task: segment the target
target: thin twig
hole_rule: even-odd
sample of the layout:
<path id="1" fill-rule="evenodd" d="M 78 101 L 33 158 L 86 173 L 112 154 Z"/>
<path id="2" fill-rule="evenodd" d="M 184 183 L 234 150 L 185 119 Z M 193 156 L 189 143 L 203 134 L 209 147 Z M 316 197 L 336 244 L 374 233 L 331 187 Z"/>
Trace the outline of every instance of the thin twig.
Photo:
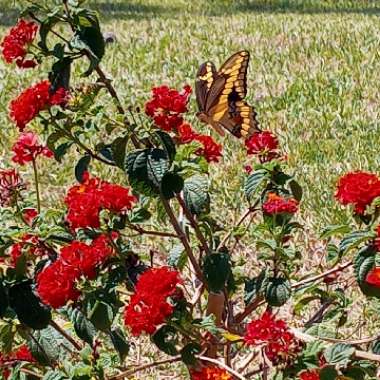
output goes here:
<path id="1" fill-rule="evenodd" d="M 215 359 L 210 358 L 205 356 L 199 355 L 195 356 L 200 360 L 212 363 L 220 367 L 225 369 L 228 372 L 240 380 L 248 380 L 243 376 L 241 375 L 236 371 L 222 362 L 219 361 Z"/>
<path id="2" fill-rule="evenodd" d="M 164 207 L 173 226 L 185 249 L 186 253 L 189 258 L 196 273 L 198 278 L 204 283 L 203 274 L 201 269 L 197 261 L 189 244 L 188 240 L 177 219 L 167 199 L 166 200 L 162 195 L 161 199 L 163 203 Z"/>
<path id="3" fill-rule="evenodd" d="M 326 341 L 326 338 L 322 337 L 316 337 L 302 332 L 294 328 L 291 328 L 291 330 L 295 336 L 297 338 L 303 341 L 308 342 L 312 342 L 318 340 L 322 340 Z M 364 359 L 373 361 L 380 362 L 380 355 L 371 353 L 366 351 L 358 350 L 355 349 L 354 354 L 355 357 L 359 359 Z"/>
<path id="4" fill-rule="evenodd" d="M 179 238 L 179 236 L 177 234 L 168 232 L 160 231 L 147 230 L 138 226 L 139 225 L 128 224 L 128 227 L 133 230 L 138 232 L 139 234 L 143 234 L 156 236 L 167 237 Z"/>
<path id="5" fill-rule="evenodd" d="M 108 380 L 122 380 L 133 375 L 134 374 L 141 371 L 154 367 L 164 364 L 172 363 L 177 362 L 182 360 L 181 356 L 175 356 L 175 357 L 158 361 L 140 366 L 136 368 L 129 370 L 126 371 L 114 376 L 109 377 Z"/>
<path id="6" fill-rule="evenodd" d="M 329 275 L 342 271 L 347 268 L 353 265 L 353 261 L 348 261 L 348 262 L 338 265 L 338 266 L 327 271 L 315 276 L 307 278 L 296 283 L 292 285 L 292 288 L 298 288 L 309 283 L 317 281 L 326 277 Z"/>
<path id="7" fill-rule="evenodd" d="M 176 197 L 186 217 L 190 223 L 190 224 L 194 230 L 197 237 L 203 249 L 206 253 L 206 254 L 210 253 L 208 245 L 206 240 L 201 230 L 200 229 L 198 224 L 194 217 L 186 205 L 183 199 L 180 194 L 177 194 Z"/>
<path id="8" fill-rule="evenodd" d="M 82 346 L 72 337 L 63 329 L 58 325 L 55 321 L 51 320 L 50 323 L 51 326 L 65 338 L 79 351 L 82 349 Z"/>

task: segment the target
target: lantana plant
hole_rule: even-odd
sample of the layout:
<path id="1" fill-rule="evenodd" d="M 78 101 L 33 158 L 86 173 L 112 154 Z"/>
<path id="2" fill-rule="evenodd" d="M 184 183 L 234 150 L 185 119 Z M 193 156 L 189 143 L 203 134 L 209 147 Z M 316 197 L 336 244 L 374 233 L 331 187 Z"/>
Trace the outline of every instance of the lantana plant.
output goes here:
<path id="1" fill-rule="evenodd" d="M 105 44 L 98 17 L 80 1 L 64 1 L 51 7 L 34 3 L 23 12 L 17 24 L 2 38 L 1 49 L 5 62 L 22 70 L 37 70 L 44 79 L 19 92 L 9 104 L 9 117 L 20 134 L 12 147 L 12 163 L 0 169 L 1 234 L 0 239 L 0 371 L 4 379 L 85 380 L 113 380 L 130 378 L 162 364 L 177 366 L 178 378 L 197 380 L 265 379 L 290 380 L 375 379 L 380 356 L 380 340 L 375 336 L 355 340 L 340 333 L 350 318 L 350 298 L 346 291 L 352 286 L 371 301 L 380 297 L 380 226 L 379 222 L 380 178 L 375 174 L 357 171 L 344 175 L 337 183 L 336 200 L 353 210 L 351 224 L 326 227 L 321 238 L 327 253 L 325 264 L 300 275 L 299 270 L 307 248 L 301 245 L 296 235 L 303 229 L 298 213 L 302 203 L 302 189 L 290 171 L 280 140 L 272 131 L 254 132 L 239 148 L 246 153 L 246 166 L 242 170 L 245 210 L 234 224 L 224 223 L 223 209 L 214 211 L 212 185 L 215 168 L 223 165 L 223 146 L 196 123 L 190 125 L 192 89 L 187 83 L 180 91 L 165 86 L 153 87 L 150 99 L 143 105 L 127 107 L 101 66 Z M 61 206 L 51 206 L 40 184 L 40 168 L 79 152 L 82 157 L 72 166 L 77 181 L 60 190 Z M 135 346 L 148 344 L 156 350 L 151 363 L 139 362 Z M 101 176 L 99 167 L 118 169 L 121 180 L 117 184 Z M 73 77 L 71 67 L 78 61 L 88 62 L 87 69 L 80 78 Z M 114 109 L 105 109 L 98 100 L 100 91 L 112 97 Z M 246 247 L 254 258 L 253 264 L 240 255 L 239 247 Z M 162 239 L 163 252 L 156 257 L 152 240 Z M 18 171 L 29 164 L 34 175 L 30 178 Z M 39 68 L 42 61 L 52 69 L 46 74 Z"/>

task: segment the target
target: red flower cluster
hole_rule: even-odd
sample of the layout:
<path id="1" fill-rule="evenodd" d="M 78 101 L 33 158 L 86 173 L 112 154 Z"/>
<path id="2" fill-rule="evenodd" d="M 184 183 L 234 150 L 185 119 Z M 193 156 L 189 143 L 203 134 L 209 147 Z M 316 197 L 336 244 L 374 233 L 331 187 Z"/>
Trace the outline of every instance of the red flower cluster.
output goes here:
<path id="1" fill-rule="evenodd" d="M 263 131 L 261 132 L 257 132 L 255 133 L 247 139 L 246 139 L 245 143 L 247 150 L 247 154 L 257 155 L 262 163 L 267 162 L 279 157 L 278 147 L 279 145 L 276 135 L 275 137 L 270 131 Z"/>
<path id="2" fill-rule="evenodd" d="M 209 162 L 218 162 L 220 157 L 222 156 L 222 147 L 221 145 L 216 143 L 211 136 L 204 135 L 200 135 L 195 139 L 203 145 L 203 147 L 198 149 L 195 154 L 205 157 L 205 159 Z"/>
<path id="3" fill-rule="evenodd" d="M 35 219 L 38 215 L 38 213 L 36 209 L 32 208 L 27 208 L 23 210 L 23 214 L 22 215 L 25 222 L 25 223 L 31 227 L 33 224 Z"/>
<path id="4" fill-rule="evenodd" d="M 22 345 L 14 352 L 7 355 L 0 353 L 0 368 L 5 368 L 2 370 L 2 374 L 5 380 L 6 379 L 7 379 L 10 373 L 8 369 L 5 367 L 9 367 L 14 365 L 15 363 L 23 361 L 24 362 L 34 363 L 36 361 L 35 360 L 31 353 L 29 349 L 26 345 Z"/>
<path id="5" fill-rule="evenodd" d="M 0 172 L 0 206 L 4 206 L 11 205 L 14 199 L 14 195 L 20 191 L 25 187 L 18 173 L 15 169 L 2 169 Z"/>
<path id="6" fill-rule="evenodd" d="M 284 213 L 293 214 L 298 211 L 298 203 L 295 199 L 291 198 L 285 198 L 278 195 L 274 193 L 269 193 L 267 199 L 263 205 L 263 211 L 267 214 L 273 215 L 274 214 L 280 214 Z"/>
<path id="7" fill-rule="evenodd" d="M 222 156 L 222 146 L 216 143 L 211 136 L 199 134 L 194 131 L 189 124 L 185 123 L 180 125 L 177 130 L 179 141 L 182 144 L 192 143 L 190 142 L 196 141 L 204 145 L 195 152 L 198 156 L 204 156 L 208 162 L 218 162 L 220 157 Z"/>
<path id="8" fill-rule="evenodd" d="M 320 378 L 318 370 L 307 370 L 309 371 L 304 371 L 299 375 L 300 380 L 320 380 Z"/>
<path id="9" fill-rule="evenodd" d="M 85 173 L 83 177 L 83 181 L 80 185 L 76 185 L 70 188 L 66 197 L 65 202 L 68 208 L 68 212 L 67 219 L 73 229 L 89 227 L 96 228 L 100 226 L 99 212 L 103 209 L 109 210 L 114 213 L 122 213 L 133 208 L 133 203 L 137 201 L 136 197 L 131 194 L 130 189 L 115 184 L 111 184 L 96 177 L 91 178 L 89 174 Z"/>
<path id="10" fill-rule="evenodd" d="M 60 88 L 54 93 L 51 92 L 51 86 L 50 81 L 44 80 L 26 89 L 15 99 L 10 102 L 10 117 L 16 124 L 20 131 L 23 131 L 26 125 L 38 115 L 42 111 L 54 105 L 59 105 L 63 106 L 67 103 L 69 95 L 67 90 Z"/>
<path id="11" fill-rule="evenodd" d="M 364 214 L 366 207 L 370 205 L 374 199 L 380 196 L 380 178 L 375 174 L 359 171 L 348 173 L 339 179 L 335 196 L 340 203 L 344 205 L 351 204 L 355 206 L 355 213 L 360 214 Z"/>
<path id="12" fill-rule="evenodd" d="M 47 252 L 44 248 L 39 245 L 39 240 L 37 236 L 29 234 L 24 234 L 21 239 L 21 242 L 16 243 L 11 246 L 9 254 L 10 254 L 11 264 L 12 267 L 16 267 L 18 261 L 23 254 L 25 254 L 29 257 L 38 256 L 42 256 Z"/>
<path id="13" fill-rule="evenodd" d="M 369 271 L 366 277 L 366 282 L 371 285 L 378 287 L 380 287 L 380 267 L 375 267 Z"/>
<path id="14" fill-rule="evenodd" d="M 375 239 L 375 246 L 378 252 L 379 251 L 380 253 L 380 225 L 378 225 L 376 229 L 376 233 L 377 235 Z M 1 199 L 1 194 L 0 197 Z"/>
<path id="15" fill-rule="evenodd" d="M 54 308 L 58 308 L 64 306 L 69 300 L 76 301 L 80 295 L 76 287 L 76 282 L 83 276 L 89 279 L 93 279 L 96 275 L 96 269 L 103 264 L 113 254 L 113 250 L 109 242 L 109 238 L 103 234 L 97 238 L 89 245 L 78 241 L 74 241 L 69 245 L 62 248 L 58 259 L 38 274 L 37 279 L 37 291 L 42 301 Z"/>
<path id="16" fill-rule="evenodd" d="M 183 120 L 182 114 L 187 112 L 187 106 L 189 99 L 189 97 L 192 91 L 190 86 L 185 86 L 181 92 L 179 92 L 166 86 L 161 86 L 152 89 L 152 99 L 145 104 L 145 111 L 148 116 L 152 117 L 157 127 L 158 127 L 166 131 L 171 131 L 178 128 L 182 124 Z"/>
<path id="17" fill-rule="evenodd" d="M 232 380 L 233 378 L 226 370 L 215 366 L 207 366 L 209 367 L 204 367 L 199 371 L 192 370 L 190 371 L 191 379 L 194 380 Z"/>
<path id="18" fill-rule="evenodd" d="M 26 55 L 27 55 L 29 46 L 33 41 L 36 35 L 38 28 L 37 24 L 33 22 L 28 22 L 21 19 L 14 27 L 10 29 L 9 33 L 5 36 L 1 44 L 2 52 L 4 58 L 7 63 L 11 63 L 15 61 L 17 66 L 21 68 L 32 68 L 36 66 L 37 62 L 33 59 L 25 59 Z"/>
<path id="19" fill-rule="evenodd" d="M 177 285 L 181 283 L 180 275 L 178 271 L 173 270 L 168 267 L 163 267 L 159 268 L 153 268 L 146 271 L 141 275 L 136 285 L 135 292 L 132 296 L 130 302 L 126 307 L 124 317 L 126 326 L 130 328 L 133 335 L 139 335 L 144 332 L 152 335 L 156 330 L 157 326 L 163 323 L 173 312 L 173 306 L 167 302 L 167 298 L 175 294 Z"/>
<path id="20" fill-rule="evenodd" d="M 256 345 L 265 344 L 264 351 L 269 360 L 275 365 L 281 362 L 283 362 L 298 355 L 298 353 L 302 350 L 300 342 L 295 337 L 293 333 L 289 329 L 285 321 L 281 320 L 276 320 L 275 318 L 270 312 L 266 311 L 261 318 L 250 322 L 247 326 L 246 333 L 244 337 L 245 342 L 249 345 Z"/>
<path id="21" fill-rule="evenodd" d="M 12 160 L 16 163 L 23 165 L 36 159 L 38 155 L 42 155 L 49 158 L 53 156 L 53 152 L 45 146 L 40 144 L 38 136 L 32 132 L 24 132 L 26 133 L 21 133 L 16 143 L 13 145 L 12 150 L 14 154 Z"/>

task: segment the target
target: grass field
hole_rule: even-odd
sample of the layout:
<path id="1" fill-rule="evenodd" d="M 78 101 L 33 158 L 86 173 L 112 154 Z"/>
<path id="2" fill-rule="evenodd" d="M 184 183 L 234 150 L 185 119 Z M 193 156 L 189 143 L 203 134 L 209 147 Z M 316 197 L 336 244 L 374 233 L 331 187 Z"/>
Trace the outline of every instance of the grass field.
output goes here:
<path id="1" fill-rule="evenodd" d="M 149 98 L 150 88 L 164 83 L 180 89 L 185 83 L 193 84 L 198 65 L 209 58 L 219 65 L 236 50 L 247 49 L 251 54 L 248 83 L 249 88 L 248 101 L 256 107 L 262 127 L 278 134 L 289 163 L 305 190 L 302 211 L 310 236 L 315 237 L 325 224 L 344 222 L 349 213 L 342 210 L 333 199 L 335 184 L 338 177 L 347 171 L 358 169 L 380 172 L 379 144 L 380 140 L 379 104 L 380 96 L 380 1 L 362 0 L 196 0 L 91 1 L 91 5 L 99 11 L 104 31 L 115 32 L 118 41 L 108 47 L 102 66 L 110 76 L 125 105 L 141 106 Z M 232 221 L 247 206 L 242 202 L 243 192 L 235 192 L 242 184 L 244 174 L 243 165 L 247 163 L 244 150 L 237 140 L 227 135 L 224 139 L 224 164 L 212 165 L 215 212 L 217 218 L 224 222 Z M 8 119 L 8 103 L 22 89 L 46 75 L 43 69 L 35 71 L 18 71 L 0 61 L 0 167 L 9 166 L 10 147 L 18 132 Z M 43 181 L 48 188 L 43 202 L 50 205 L 61 199 L 66 187 L 74 181 L 74 174 L 69 162 L 79 157 L 79 153 L 74 152 L 60 164 L 49 162 L 43 169 Z M 0 38 L 14 22 L 22 2 L 6 0 L 0 0 Z M 122 173 L 98 166 L 98 173 L 105 178 L 123 182 Z M 219 210 L 226 206 L 221 199 L 232 207 L 220 215 Z M 193 98 L 189 115 L 195 114 L 196 106 Z M 112 106 L 109 97 L 104 93 L 103 102 Z M 194 117 L 188 120 L 204 130 L 204 126 L 198 125 Z M 84 68 L 76 67 L 78 73 Z"/>
<path id="2" fill-rule="evenodd" d="M 185 83 L 192 84 L 198 65 L 206 59 L 212 59 L 219 65 L 228 55 L 240 49 L 248 49 L 252 56 L 249 72 L 249 101 L 256 106 L 262 126 L 279 134 L 291 166 L 306 189 L 303 205 L 304 214 L 313 228 L 319 229 L 324 223 L 344 220 L 346 214 L 339 211 L 332 197 L 336 178 L 346 170 L 361 169 L 377 171 L 380 165 L 378 146 L 380 135 L 378 102 L 380 77 L 379 42 L 380 38 L 380 4 L 376 1 L 268 0 L 204 1 L 199 0 L 190 2 L 180 0 L 120 1 L 92 1 L 92 5 L 99 11 L 104 31 L 114 31 L 118 42 L 109 47 L 102 67 L 116 80 L 115 85 L 125 104 L 141 104 L 149 95 L 150 87 L 164 83 L 178 87 Z M 7 160 L 10 143 L 16 132 L 7 117 L 7 105 L 20 89 L 28 85 L 35 73 L 20 71 L 15 75 L 15 68 L 0 63 L 0 77 L 1 159 Z M 239 143 L 228 137 L 224 139 L 227 173 L 220 171 L 214 183 L 218 186 L 218 179 L 224 179 L 225 186 L 217 191 L 228 193 L 239 185 L 236 178 L 241 179 L 243 156 Z M 1 0 L 0 23 L 0 36 L 14 22 L 20 3 Z M 71 174 L 60 166 L 61 174 L 56 173 L 51 180 L 58 186 L 68 183 Z M 194 100 L 191 107 L 195 110 Z"/>

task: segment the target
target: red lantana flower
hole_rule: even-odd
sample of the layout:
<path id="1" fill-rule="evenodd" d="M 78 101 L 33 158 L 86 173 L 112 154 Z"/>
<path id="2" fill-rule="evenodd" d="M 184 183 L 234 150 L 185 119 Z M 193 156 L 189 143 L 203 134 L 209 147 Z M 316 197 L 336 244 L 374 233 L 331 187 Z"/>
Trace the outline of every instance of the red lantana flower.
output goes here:
<path id="1" fill-rule="evenodd" d="M 20 131 L 23 131 L 26 125 L 38 115 L 42 111 L 54 105 L 59 105 L 63 106 L 67 103 L 69 95 L 67 90 L 60 88 L 54 93 L 51 92 L 51 85 L 49 81 L 45 80 L 26 89 L 15 99 L 10 102 L 10 117 L 16 124 Z"/>
<path id="2" fill-rule="evenodd" d="M 320 378 L 318 370 L 315 369 L 313 370 L 304 371 L 300 374 L 299 379 L 302 380 L 320 380 Z"/>
<path id="3" fill-rule="evenodd" d="M 25 210 L 24 208 L 22 215 L 25 222 L 27 224 L 31 227 L 33 224 L 35 219 L 38 215 L 38 211 L 36 209 L 32 208 L 26 208 Z"/>
<path id="4" fill-rule="evenodd" d="M 18 173 L 15 169 L 4 169 L 0 171 L 0 206 L 7 206 L 12 204 L 14 200 L 15 195 L 20 191 L 25 188 L 25 186 L 20 177 Z"/>
<path id="5" fill-rule="evenodd" d="M 378 287 L 380 287 L 380 267 L 375 267 L 369 271 L 366 277 L 366 282 L 371 285 Z"/>
<path id="6" fill-rule="evenodd" d="M 198 371 L 192 370 L 190 371 L 191 379 L 194 380 L 232 380 L 233 378 L 226 370 L 215 366 L 207 366 L 209 367 L 204 367 L 200 370 Z"/>
<path id="7" fill-rule="evenodd" d="M 177 285 L 181 283 L 180 275 L 178 271 L 173 270 L 168 267 L 153 268 L 146 271 L 141 275 L 136 285 L 135 292 L 132 296 L 130 302 L 125 308 L 124 319 L 126 325 L 130 328 L 133 335 L 139 335 L 145 332 L 149 334 L 153 334 L 159 325 L 163 323 L 173 312 L 173 306 L 167 300 L 168 297 L 173 296 L 176 291 Z"/>
<path id="8" fill-rule="evenodd" d="M 301 343 L 296 339 L 294 335 L 289 329 L 285 321 L 281 320 L 276 320 L 275 318 L 270 312 L 266 311 L 259 319 L 251 321 L 247 326 L 246 332 L 244 339 L 247 345 L 264 345 L 264 351 L 269 360 L 275 365 L 282 361 L 287 361 L 288 359 L 296 357 L 301 350 Z"/>
<path id="9" fill-rule="evenodd" d="M 38 237 L 34 235 L 30 234 L 25 234 L 21 237 L 21 241 L 14 244 L 10 247 L 9 256 L 10 254 L 10 263 L 12 267 L 16 267 L 18 261 L 23 254 L 29 258 L 41 256 L 45 255 L 47 253 L 45 249 L 39 244 L 40 242 Z"/>
<path id="10" fill-rule="evenodd" d="M 187 144 L 193 142 L 199 135 L 199 134 L 195 132 L 192 128 L 190 124 L 186 123 L 182 123 L 177 129 L 178 136 L 180 144 Z"/>
<path id="11" fill-rule="evenodd" d="M 77 282 L 82 276 L 88 279 L 93 279 L 96 274 L 96 269 L 106 261 L 109 257 L 113 255 L 113 250 L 110 244 L 108 236 L 102 235 L 94 240 L 90 245 L 77 241 L 73 241 L 69 245 L 62 248 L 58 259 L 38 274 L 37 279 L 37 291 L 42 301 L 46 304 L 54 308 L 58 308 L 64 306 L 69 300 L 74 301 L 78 299 L 80 294 L 76 287 Z"/>
<path id="12" fill-rule="evenodd" d="M 40 155 L 42 155 L 49 158 L 53 156 L 53 152 L 48 148 L 44 145 L 40 144 L 38 136 L 32 132 L 25 132 L 20 135 L 16 143 L 13 145 L 12 150 L 14 154 L 12 158 L 13 161 L 21 165 L 25 165 L 25 164 L 34 160 Z"/>
<path id="13" fill-rule="evenodd" d="M 267 214 L 273 215 L 274 214 L 283 214 L 281 213 L 294 214 L 298 209 L 298 203 L 295 199 L 291 198 L 285 198 L 278 195 L 274 193 L 269 193 L 267 199 L 263 205 L 263 211 Z"/>
<path id="14" fill-rule="evenodd" d="M 219 160 L 222 155 L 222 148 L 221 144 L 217 144 L 213 139 L 211 136 L 204 135 L 200 135 L 196 137 L 196 141 L 200 142 L 203 146 L 203 147 L 198 149 L 196 152 L 197 155 L 205 157 L 205 159 L 209 162 L 219 162 Z"/>
<path id="15" fill-rule="evenodd" d="M 98 228 L 100 224 L 99 214 L 102 209 L 108 210 L 114 213 L 123 213 L 132 208 L 134 203 L 138 200 L 131 194 L 130 189 L 115 184 L 111 184 L 96 177 L 91 178 L 89 174 L 85 173 L 83 177 L 83 181 L 80 185 L 76 185 L 70 188 L 66 197 L 65 202 L 68 208 L 67 220 L 73 229 L 89 227 Z"/>
<path id="16" fill-rule="evenodd" d="M 11 63 L 15 61 L 18 67 L 23 68 L 31 68 L 36 67 L 37 63 L 34 59 L 26 59 L 26 54 L 27 56 L 29 46 L 33 41 L 36 35 L 38 28 L 37 24 L 33 22 L 28 22 L 22 19 L 14 26 L 14 27 L 10 29 L 9 33 L 5 36 L 1 44 L 2 52 L 4 58 L 7 63 Z"/>
<path id="17" fill-rule="evenodd" d="M 380 196 L 380 180 L 377 175 L 370 173 L 359 171 L 348 173 L 339 179 L 337 189 L 335 196 L 340 203 L 344 205 L 353 204 L 354 206 L 355 213 L 360 214 L 364 214 L 366 207 L 372 203 L 374 199 Z"/>
<path id="18" fill-rule="evenodd" d="M 251 154 L 259 156 L 260 162 L 267 162 L 279 157 L 278 148 L 279 144 L 276 136 L 269 131 L 263 131 L 261 132 L 257 132 L 244 141 L 247 149 L 247 154 Z"/>
<path id="19" fill-rule="evenodd" d="M 152 117 L 157 127 L 158 127 L 166 131 L 171 131 L 177 129 L 182 124 L 183 120 L 182 114 L 187 112 L 187 106 L 189 99 L 189 97 L 192 91 L 190 86 L 185 86 L 181 92 L 179 92 L 166 86 L 161 86 L 152 89 L 152 99 L 145 104 L 145 111 L 148 116 Z"/>

